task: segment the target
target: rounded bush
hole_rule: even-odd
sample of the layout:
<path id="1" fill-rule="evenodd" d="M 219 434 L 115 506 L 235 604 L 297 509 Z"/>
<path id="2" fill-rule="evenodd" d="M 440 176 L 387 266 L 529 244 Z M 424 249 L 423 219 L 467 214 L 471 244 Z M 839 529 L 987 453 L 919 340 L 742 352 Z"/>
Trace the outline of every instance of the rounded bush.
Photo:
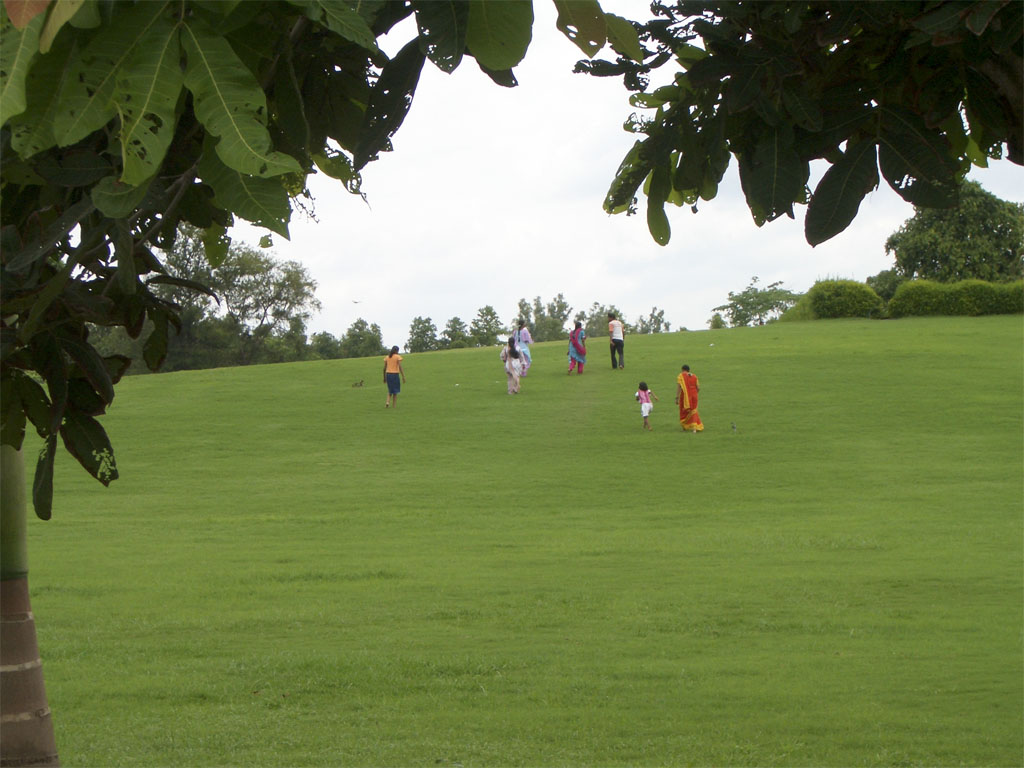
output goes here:
<path id="1" fill-rule="evenodd" d="M 996 295 L 996 285 L 984 281 L 971 279 L 951 284 L 947 287 L 948 309 L 947 314 L 975 316 L 993 313 Z"/>
<path id="2" fill-rule="evenodd" d="M 866 284 L 850 280 L 828 280 L 816 283 L 807 294 L 811 309 L 816 317 L 823 319 L 837 318 L 868 317 L 879 315 L 883 307 L 883 301 L 873 289 Z"/>
<path id="3" fill-rule="evenodd" d="M 937 315 L 944 314 L 945 296 L 944 285 L 928 280 L 914 280 L 900 284 L 887 307 L 890 317 L 920 316 Z"/>

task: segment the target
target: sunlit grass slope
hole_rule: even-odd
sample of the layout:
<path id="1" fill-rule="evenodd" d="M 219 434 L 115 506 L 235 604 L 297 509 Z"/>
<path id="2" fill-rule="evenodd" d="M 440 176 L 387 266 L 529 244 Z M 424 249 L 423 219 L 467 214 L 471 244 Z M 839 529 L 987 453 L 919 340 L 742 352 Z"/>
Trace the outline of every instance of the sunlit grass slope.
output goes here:
<path id="1" fill-rule="evenodd" d="M 1022 408 L 1022 325 L 1019 317 L 793 324 L 628 338 L 625 371 L 611 371 L 605 342 L 595 338 L 585 375 L 566 376 L 564 343 L 540 345 L 520 396 L 507 396 L 497 348 L 405 356 L 406 383 L 397 410 L 385 410 L 380 360 L 349 360 L 170 374 L 126 379 L 105 422 L 115 446 L 122 478 L 105 490 L 65 459 L 58 465 L 54 520 L 30 524 L 33 599 L 62 760 L 65 766 L 826 765 L 1020 765 L 1022 760 Z M 684 362 L 700 377 L 703 435 L 681 434 L 673 403 L 675 375 Z M 659 397 L 647 434 L 632 394 L 642 378 Z"/>

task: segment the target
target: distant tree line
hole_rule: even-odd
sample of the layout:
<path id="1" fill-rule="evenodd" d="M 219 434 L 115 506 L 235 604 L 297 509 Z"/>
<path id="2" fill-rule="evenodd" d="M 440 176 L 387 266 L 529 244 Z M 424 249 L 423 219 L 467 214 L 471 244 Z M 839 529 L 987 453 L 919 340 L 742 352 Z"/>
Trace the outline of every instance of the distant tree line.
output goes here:
<path id="1" fill-rule="evenodd" d="M 670 324 L 664 319 L 664 311 L 654 306 L 648 316 L 639 318 L 635 324 L 630 324 L 613 304 L 608 306 L 596 302 L 586 311 L 582 310 L 573 315 L 573 309 L 566 300 L 561 293 L 545 304 L 538 295 L 530 302 L 523 298 L 518 301 L 517 312 L 509 325 L 504 325 L 491 305 L 481 308 L 469 328 L 459 316 L 449 319 L 439 336 L 431 317 L 415 317 L 411 324 L 406 348 L 410 353 L 478 346 L 491 346 L 497 344 L 500 336 L 512 333 L 523 323 L 529 329 L 531 338 L 536 342 L 568 339 L 570 318 L 583 324 L 589 337 L 607 335 L 608 313 L 613 312 L 621 320 L 627 333 L 654 333 L 669 332 Z"/>
<path id="2" fill-rule="evenodd" d="M 387 353 L 380 326 L 358 317 L 339 338 L 328 332 L 307 333 L 308 320 L 322 306 L 315 296 L 316 284 L 304 267 L 296 261 L 280 261 L 263 249 L 234 243 L 221 258 L 211 261 L 200 230 L 184 224 L 172 250 L 165 255 L 166 276 L 153 290 L 160 300 L 180 309 L 179 322 L 168 330 L 164 371 L 325 359 L 372 357 Z M 510 323 L 504 323 L 492 305 L 484 305 L 468 324 L 458 316 L 450 318 L 440 332 L 430 317 L 413 318 L 405 348 L 409 352 L 492 346 L 524 322 L 536 342 L 567 339 L 570 319 L 584 322 L 589 336 L 607 334 L 607 312 L 616 312 L 630 333 L 666 333 L 671 327 L 657 307 L 633 324 L 626 322 L 617 308 L 594 303 L 589 310 L 574 312 L 561 293 L 549 302 L 519 300 L 516 314 Z M 151 335 L 149 320 L 140 324 L 133 337 L 124 327 L 91 326 L 90 340 L 103 355 L 122 354 L 136 361 L 144 360 L 149 353 L 143 340 Z M 131 372 L 146 371 L 142 364 L 133 364 Z"/>

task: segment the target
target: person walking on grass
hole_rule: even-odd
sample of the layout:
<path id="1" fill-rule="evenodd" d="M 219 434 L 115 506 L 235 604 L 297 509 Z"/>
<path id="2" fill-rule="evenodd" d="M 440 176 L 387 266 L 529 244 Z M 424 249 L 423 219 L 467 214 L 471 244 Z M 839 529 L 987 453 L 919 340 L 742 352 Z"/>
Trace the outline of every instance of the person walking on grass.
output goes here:
<path id="1" fill-rule="evenodd" d="M 618 320 L 614 312 L 609 312 L 607 316 L 609 321 L 608 326 L 610 343 L 611 361 L 612 369 L 624 369 L 624 330 L 623 323 Z M 618 357 L 618 365 L 616 365 L 616 354 Z"/>
<path id="2" fill-rule="evenodd" d="M 516 345 L 523 359 L 523 368 L 521 376 L 525 378 L 532 363 L 532 357 L 529 346 L 533 342 L 532 337 L 525 321 L 520 320 L 517 329 L 514 334 Z"/>
<path id="3" fill-rule="evenodd" d="M 569 359 L 569 367 L 567 373 L 571 374 L 575 368 L 578 375 L 583 373 L 583 369 L 586 361 L 586 352 L 585 341 L 586 335 L 581 322 L 576 320 L 574 330 L 570 333 L 568 353 Z"/>
<path id="4" fill-rule="evenodd" d="M 677 386 L 676 401 L 679 405 L 679 411 L 680 425 L 684 431 L 700 432 L 705 430 L 698 412 L 698 404 L 699 382 L 697 376 L 691 373 L 688 365 L 683 365 L 682 370 L 677 379 Z"/>
<path id="5" fill-rule="evenodd" d="M 384 382 L 387 386 L 388 394 L 385 407 L 397 406 L 397 398 L 401 388 L 401 383 L 405 383 L 405 378 L 404 371 L 401 364 L 403 357 L 398 354 L 399 346 L 393 346 L 390 351 L 384 362 L 383 377 Z"/>
<path id="6" fill-rule="evenodd" d="M 518 394 L 520 389 L 520 377 L 524 375 L 523 360 L 523 356 L 516 346 L 514 337 L 510 336 L 506 345 L 502 347 L 500 357 L 503 362 L 507 377 L 508 394 Z"/>
<path id="7" fill-rule="evenodd" d="M 650 391 L 646 382 L 640 381 L 634 398 L 641 404 L 641 412 L 643 419 L 643 428 L 651 432 L 652 428 L 649 423 L 649 416 L 653 409 L 652 398 L 657 402 L 659 398 L 651 391 Z"/>

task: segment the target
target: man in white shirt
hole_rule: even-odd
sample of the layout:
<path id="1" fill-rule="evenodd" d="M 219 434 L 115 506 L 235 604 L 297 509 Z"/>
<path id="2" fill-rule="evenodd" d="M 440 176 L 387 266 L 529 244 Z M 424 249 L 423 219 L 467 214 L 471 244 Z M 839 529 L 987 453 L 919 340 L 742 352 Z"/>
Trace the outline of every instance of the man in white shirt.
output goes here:
<path id="1" fill-rule="evenodd" d="M 611 360 L 612 368 L 624 369 L 624 331 L 622 322 L 616 318 L 615 313 L 609 312 L 608 315 L 609 324 L 608 325 L 610 342 Z M 618 356 L 618 363 L 616 366 L 616 353 Z"/>

